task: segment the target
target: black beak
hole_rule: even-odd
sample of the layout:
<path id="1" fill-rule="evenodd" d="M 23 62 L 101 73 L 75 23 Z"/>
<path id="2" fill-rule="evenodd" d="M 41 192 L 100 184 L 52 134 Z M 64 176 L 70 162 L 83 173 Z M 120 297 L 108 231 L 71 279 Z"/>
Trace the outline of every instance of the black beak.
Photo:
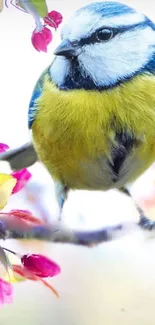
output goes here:
<path id="1" fill-rule="evenodd" d="M 64 39 L 61 43 L 56 49 L 54 52 L 55 55 L 60 56 L 65 56 L 67 58 L 72 58 L 77 56 L 77 47 L 72 44 L 68 39 Z"/>

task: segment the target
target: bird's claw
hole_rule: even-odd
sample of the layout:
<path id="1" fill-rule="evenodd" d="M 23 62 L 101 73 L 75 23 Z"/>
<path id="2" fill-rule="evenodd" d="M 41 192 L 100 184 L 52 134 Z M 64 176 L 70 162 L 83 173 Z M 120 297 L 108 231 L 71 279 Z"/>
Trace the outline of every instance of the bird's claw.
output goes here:
<path id="1" fill-rule="evenodd" d="M 151 231 L 151 230 L 155 229 L 155 222 L 151 221 L 151 220 L 144 216 L 141 216 L 140 218 L 139 225 L 142 229 Z"/>

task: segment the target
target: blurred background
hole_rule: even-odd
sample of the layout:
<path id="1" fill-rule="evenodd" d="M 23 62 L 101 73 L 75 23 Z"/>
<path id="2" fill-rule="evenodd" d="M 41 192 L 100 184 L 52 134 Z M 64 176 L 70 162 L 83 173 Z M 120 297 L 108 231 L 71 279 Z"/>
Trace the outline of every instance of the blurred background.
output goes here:
<path id="1" fill-rule="evenodd" d="M 75 247 L 71 245 L 51 244 L 35 242 L 22 242 L 11 241 L 6 243 L 7 247 L 13 248 L 22 253 L 26 252 L 41 253 L 49 256 L 62 266 L 62 274 L 51 281 L 60 293 L 59 301 L 45 288 L 38 283 L 26 282 L 15 284 L 15 296 L 13 305 L 4 306 L 0 311 L 0 325 L 43 325 L 108 325 L 113 325 L 117 322 L 121 325 L 155 325 L 154 307 L 155 291 L 155 243 L 154 236 L 145 234 L 141 231 L 137 231 L 121 239 L 92 248 Z M 53 50 L 59 42 L 59 30 L 55 35 L 47 54 L 36 52 L 31 44 L 31 34 L 34 28 L 32 17 L 10 6 L 0 14 L 0 83 L 1 87 L 0 102 L 1 117 L 0 122 L 0 142 L 6 143 L 11 147 L 15 147 L 24 143 L 30 138 L 27 128 L 27 110 L 32 91 L 37 79 L 44 68 L 51 62 Z M 63 212 L 63 220 L 68 226 L 78 229 L 93 229 L 128 220 L 138 220 L 138 214 L 131 200 L 115 191 L 109 191 L 105 193 L 98 192 L 76 191 L 70 193 Z M 32 179 L 23 191 L 11 197 L 5 210 L 13 209 L 30 209 L 36 216 L 51 220 L 56 218 L 57 210 L 53 188 L 53 183 L 47 172 L 40 163 L 30 168 L 33 175 Z M 155 220 L 155 166 L 152 166 L 133 186 L 132 191 L 135 198 L 145 210 L 150 217 Z M 92 1 L 79 0 L 71 2 L 64 0 L 48 0 L 49 11 L 54 10 L 60 11 L 64 17 L 64 21 L 71 15 L 72 11 Z M 151 0 L 129 0 L 124 2 L 139 9 L 155 21 L 155 3 Z M 8 171 L 3 165 L 4 171 Z"/>

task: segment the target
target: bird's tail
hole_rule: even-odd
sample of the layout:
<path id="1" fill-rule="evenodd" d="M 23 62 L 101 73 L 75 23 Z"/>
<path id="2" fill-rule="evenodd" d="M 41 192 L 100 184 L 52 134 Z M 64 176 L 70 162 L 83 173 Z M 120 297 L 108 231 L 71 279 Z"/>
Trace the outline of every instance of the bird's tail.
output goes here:
<path id="1" fill-rule="evenodd" d="M 0 161 L 4 161 L 8 162 L 10 167 L 13 171 L 17 171 L 21 169 L 26 168 L 32 165 L 39 160 L 38 159 L 38 158 L 32 143 L 30 142 L 27 143 L 19 147 L 14 149 L 10 149 L 5 152 L 0 154 Z"/>

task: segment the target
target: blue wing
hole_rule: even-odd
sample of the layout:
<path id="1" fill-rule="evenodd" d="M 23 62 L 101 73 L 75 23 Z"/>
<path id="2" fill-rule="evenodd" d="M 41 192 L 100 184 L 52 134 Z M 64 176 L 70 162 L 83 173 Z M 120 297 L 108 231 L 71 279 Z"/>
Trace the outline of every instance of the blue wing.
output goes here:
<path id="1" fill-rule="evenodd" d="M 30 101 L 28 113 L 28 128 L 31 129 L 32 125 L 35 120 L 38 107 L 37 106 L 37 99 L 42 95 L 44 80 L 45 76 L 51 77 L 50 76 L 49 71 L 49 67 L 44 70 L 44 71 L 41 75 L 35 87 Z"/>
<path id="2" fill-rule="evenodd" d="M 28 128 L 31 129 L 33 122 L 34 122 L 37 110 L 36 100 L 41 96 L 43 87 L 43 83 L 42 79 L 39 79 L 36 85 L 31 98 L 29 106 L 28 115 Z"/>

